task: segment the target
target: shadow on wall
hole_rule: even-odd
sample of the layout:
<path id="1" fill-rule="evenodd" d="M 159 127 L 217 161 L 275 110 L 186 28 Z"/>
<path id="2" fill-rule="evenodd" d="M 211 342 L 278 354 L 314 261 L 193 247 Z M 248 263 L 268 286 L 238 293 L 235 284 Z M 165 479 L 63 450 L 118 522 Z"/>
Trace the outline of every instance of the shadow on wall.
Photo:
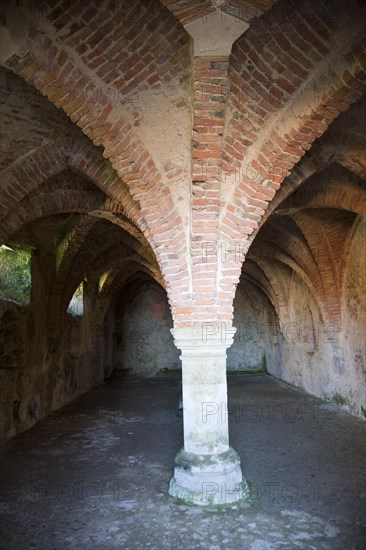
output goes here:
<path id="1" fill-rule="evenodd" d="M 60 341 L 57 346 L 51 349 L 46 340 L 41 347 L 34 339 L 34 324 L 28 308 L 12 302 L 0 300 L 0 440 L 6 440 L 28 429 L 54 411 L 86 392 L 93 386 L 103 383 L 104 375 L 100 363 L 96 360 L 94 347 L 86 340 L 82 326 L 84 320 L 80 317 L 66 316 Z"/>
<path id="2" fill-rule="evenodd" d="M 173 326 L 172 318 L 166 293 L 157 283 L 146 281 L 136 288 L 126 287 L 121 298 L 117 302 L 115 309 L 116 319 L 114 337 L 114 369 L 116 373 L 143 376 L 153 376 L 157 374 L 162 374 L 182 369 L 179 357 L 180 353 L 176 347 L 170 330 Z"/>

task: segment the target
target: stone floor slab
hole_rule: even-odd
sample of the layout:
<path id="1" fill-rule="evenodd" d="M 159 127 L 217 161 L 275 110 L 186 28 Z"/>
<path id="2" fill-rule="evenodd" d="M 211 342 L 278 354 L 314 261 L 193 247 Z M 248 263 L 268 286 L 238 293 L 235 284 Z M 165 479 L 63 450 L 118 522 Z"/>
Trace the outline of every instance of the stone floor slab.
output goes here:
<path id="1" fill-rule="evenodd" d="M 1 447 L 1 525 L 0 548 L 8 550 L 122 549 L 288 550 L 297 549 L 362 550 L 366 549 L 365 422 L 343 412 L 335 405 L 321 401 L 266 376 L 229 375 L 229 408 L 230 442 L 240 455 L 244 474 L 252 491 L 247 501 L 216 509 L 193 507 L 174 501 L 167 493 L 176 454 L 182 443 L 182 416 L 178 409 L 181 386 L 180 378 L 172 377 L 146 379 L 117 378 L 99 387 Z"/>

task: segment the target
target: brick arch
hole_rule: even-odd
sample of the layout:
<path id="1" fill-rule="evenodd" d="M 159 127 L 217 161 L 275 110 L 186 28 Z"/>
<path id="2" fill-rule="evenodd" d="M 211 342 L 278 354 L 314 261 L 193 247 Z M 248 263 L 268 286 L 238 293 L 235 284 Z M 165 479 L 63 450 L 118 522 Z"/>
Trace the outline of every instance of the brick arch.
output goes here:
<path id="1" fill-rule="evenodd" d="M 304 234 L 310 246 L 313 250 L 317 250 L 317 263 L 322 280 L 325 296 L 325 303 L 328 313 L 329 321 L 340 327 L 342 323 L 341 300 L 340 301 L 341 287 L 341 268 L 340 264 L 343 257 L 346 241 L 346 237 L 355 217 L 348 212 L 342 212 L 342 217 L 338 216 L 340 211 L 327 209 L 323 211 L 309 210 L 303 210 L 292 214 L 293 218 Z"/>
<path id="2" fill-rule="evenodd" d="M 98 219 L 92 217 L 86 214 L 82 216 L 80 220 L 64 238 L 58 247 L 56 261 L 56 276 L 58 279 L 63 278 L 67 278 L 70 269 L 76 255 L 82 246 L 87 236 L 93 228 L 93 226 L 97 223 Z"/>
<path id="3" fill-rule="evenodd" d="M 134 255 L 142 265 L 146 265 L 153 269 L 157 269 L 157 264 L 151 262 L 152 257 L 138 241 L 125 232 L 120 230 L 117 225 L 112 225 L 106 222 L 99 221 L 99 224 L 93 225 L 93 230 L 87 233 L 82 243 L 77 242 L 76 247 L 72 247 L 71 253 L 74 257 L 68 262 L 72 272 L 69 269 L 65 279 L 66 286 L 70 283 L 74 291 L 86 275 L 94 271 L 96 276 L 106 272 L 113 263 L 118 264 L 118 262 L 128 256 Z"/>
<path id="4" fill-rule="evenodd" d="M 340 155 L 339 156 L 339 163 L 350 171 L 356 174 L 359 178 L 366 179 L 366 144 L 365 140 L 361 139 L 354 138 L 352 141 L 354 146 L 349 148 L 343 147 Z"/>
<path id="5" fill-rule="evenodd" d="M 102 273 L 111 269 L 117 264 L 122 268 L 132 262 L 137 263 L 146 268 L 151 270 L 150 264 L 144 260 L 137 254 L 125 254 L 126 248 L 125 246 L 118 246 L 106 251 L 89 265 L 91 271 L 95 274 Z M 74 274 L 67 282 L 67 286 L 64 290 L 60 303 L 61 307 L 60 309 L 61 313 L 66 311 L 68 305 L 75 291 L 85 275 L 87 271 L 80 268 L 78 272 Z"/>
<path id="6" fill-rule="evenodd" d="M 95 225 L 93 225 L 93 230 L 86 234 L 84 240 L 79 247 L 77 255 L 75 258 L 80 265 L 86 263 L 86 265 L 100 254 L 100 252 L 114 245 L 117 245 L 121 243 L 130 250 L 135 252 L 148 261 L 153 257 L 151 255 L 140 242 L 126 232 L 122 230 L 118 225 L 103 219 L 99 219 Z"/>
<path id="7" fill-rule="evenodd" d="M 77 264 L 77 259 L 80 254 L 85 254 L 83 247 L 88 236 L 93 230 L 95 225 L 102 219 L 106 219 L 116 226 L 121 227 L 125 231 L 116 242 L 121 242 L 135 252 L 137 256 L 148 265 L 157 278 L 161 278 L 159 269 L 156 265 L 155 257 L 146 247 L 146 243 L 141 233 L 135 234 L 137 230 L 131 231 L 134 227 L 129 223 L 120 219 L 114 219 L 114 214 L 113 209 L 114 203 L 109 204 L 107 200 L 102 209 L 98 209 L 98 217 L 94 217 L 95 213 L 94 211 L 85 215 L 75 227 L 69 233 L 59 247 L 58 262 L 56 274 L 50 291 L 50 295 L 48 307 L 49 330 L 57 332 L 60 323 L 73 294 L 85 275 L 88 261 L 88 257 L 84 258 L 84 267 L 80 268 Z M 71 290 L 67 291 L 69 284 L 70 273 L 79 267 L 79 271 L 77 275 L 72 278 Z M 107 247 L 114 247 L 113 241 L 106 244 Z M 122 261 L 124 264 L 124 257 Z"/>
<path id="8" fill-rule="evenodd" d="M 341 325 L 341 299 L 339 299 L 343 282 L 347 244 L 349 237 L 345 237 L 351 230 L 349 225 L 357 214 L 365 214 L 364 202 L 365 194 L 363 181 L 341 166 L 332 164 L 321 172 L 311 176 L 296 192 L 286 199 L 261 229 L 248 253 L 248 258 L 270 258 L 283 262 L 299 275 L 316 299 L 323 321 Z M 345 211 L 345 223 L 337 212 Z M 301 239 L 297 234 L 300 229 Z"/>
<path id="9" fill-rule="evenodd" d="M 169 9 L 180 22 L 184 25 L 198 19 L 203 18 L 208 15 L 216 11 L 214 6 L 211 0 L 197 0 L 194 2 L 188 2 L 185 0 L 161 0 L 161 3 Z"/>
<path id="10" fill-rule="evenodd" d="M 272 4 L 277 0 L 225 0 L 222 2 L 216 2 L 212 0 L 196 0 L 193 2 L 185 0 L 161 0 L 161 3 L 167 7 L 183 25 L 187 24 L 198 19 L 205 20 L 205 17 L 218 11 L 222 12 L 222 17 L 223 25 L 225 22 L 225 15 L 228 14 L 243 21 L 249 22 L 259 17 L 265 12 L 270 9 Z"/>
<path id="11" fill-rule="evenodd" d="M 288 279 L 294 271 L 280 260 L 270 261 L 266 258 L 258 257 L 251 260 L 264 275 L 268 281 L 270 286 L 272 297 L 271 301 L 275 308 L 281 328 L 289 320 L 288 303 L 289 290 Z"/>
<path id="12" fill-rule="evenodd" d="M 269 279 L 266 274 L 263 270 L 255 261 L 248 257 L 244 263 L 241 278 L 247 279 L 254 284 L 267 296 L 274 308 L 277 314 L 277 317 L 279 317 L 281 309 L 276 295 Z"/>
<path id="13" fill-rule="evenodd" d="M 134 279 L 138 273 L 142 273 L 147 276 L 147 280 L 151 280 L 157 283 L 165 290 L 160 276 L 150 269 L 138 263 L 131 262 L 125 266 L 122 273 L 119 268 L 114 268 L 103 286 L 97 300 L 97 318 L 96 322 L 98 325 L 102 324 L 107 313 L 113 301 L 116 294 L 117 293 Z"/>
<path id="14" fill-rule="evenodd" d="M 59 174 L 68 168 L 77 174 L 83 175 L 103 191 L 119 205 L 119 210 L 132 220 L 134 224 L 143 228 L 147 226 L 140 212 L 138 204 L 133 200 L 126 187 L 121 182 L 119 177 L 110 165 L 107 160 L 99 157 L 92 145 L 78 142 L 71 146 L 66 143 L 56 141 L 47 144 L 31 152 L 3 171 L 0 190 L 0 219 L 6 216 L 16 203 L 23 199 L 26 195 L 34 191 L 47 180 Z"/>
<path id="15" fill-rule="evenodd" d="M 80 140 L 71 145 L 67 143 L 57 142 L 48 143 L 22 158 L 3 172 L 2 185 L 0 191 L 3 210 L 3 218 L 20 201 L 26 197 L 29 193 L 33 193 L 49 179 L 59 175 L 68 168 L 75 174 L 81 175 L 93 183 L 108 196 L 103 205 L 96 204 L 94 208 L 84 208 L 80 211 L 88 211 L 95 216 L 106 217 L 124 229 L 145 246 L 150 247 L 147 239 L 143 236 L 142 231 L 146 227 L 146 223 L 141 214 L 138 204 L 133 199 L 108 161 L 98 156 L 96 149 L 90 143 L 84 143 Z M 33 221 L 30 217 L 28 221 Z"/>
<path id="16" fill-rule="evenodd" d="M 327 310 L 324 306 L 325 298 L 324 291 L 321 280 L 320 275 L 318 277 L 318 281 L 314 283 L 312 277 L 311 273 L 309 273 L 285 250 L 280 247 L 273 244 L 265 243 L 267 244 L 261 245 L 261 252 L 263 252 L 266 259 L 271 260 L 271 259 L 284 264 L 294 271 L 310 290 L 316 301 L 323 322 L 327 322 L 329 320 Z M 255 257 L 255 253 L 251 253 L 250 257 Z"/>
<path id="17" fill-rule="evenodd" d="M 92 69 L 93 63 L 81 64 L 76 62 L 77 40 L 73 35 L 63 44 L 60 34 L 53 43 L 39 23 L 32 37 L 31 51 L 22 58 L 15 55 L 6 63 L 8 67 L 38 89 L 53 103 L 67 114 L 97 146 L 103 145 L 104 150 L 103 155 L 108 158 L 120 178 L 127 186 L 134 200 L 139 204 L 142 215 L 146 223 L 143 232 L 155 252 L 173 302 L 176 296 L 188 293 L 190 280 L 186 231 L 183 226 L 181 217 L 172 199 L 170 189 L 154 162 L 150 154 L 139 139 L 130 120 L 120 107 L 115 106 L 108 95 L 109 87 L 108 76 L 101 76 L 100 70 Z M 174 55 L 166 52 L 168 67 L 162 66 L 162 81 L 165 85 L 176 75 L 180 73 L 189 59 L 189 40 L 184 30 L 171 28 L 171 22 L 161 21 L 156 17 L 156 24 L 164 28 L 176 50 Z M 140 80 L 132 73 L 117 93 L 131 91 L 132 80 L 136 83 Z M 125 31 L 120 19 L 116 29 L 112 13 L 109 25 L 116 33 Z M 57 9 L 47 15 L 59 30 Z M 179 280 L 165 268 L 168 264 L 179 271 L 181 275 Z M 85 43 L 89 47 L 94 47 L 97 39 L 89 36 Z M 80 4 L 81 17 L 85 17 L 85 13 L 89 6 Z M 152 49 L 164 49 L 162 44 L 157 44 L 152 42 Z M 121 49 L 116 47 L 115 56 L 121 55 Z M 141 26 L 136 25 L 137 32 L 141 32 Z M 146 79 L 155 74 L 145 75 Z M 152 28 L 150 20 L 148 28 Z"/>
<path id="18" fill-rule="evenodd" d="M 284 210 L 301 209 L 306 205 L 306 209 L 317 208 L 325 208 L 346 210 L 355 214 L 364 216 L 366 215 L 365 190 L 357 186 L 349 185 L 347 179 L 340 179 L 327 185 L 326 189 L 316 193 L 314 190 L 307 187 L 301 189 L 296 193 L 296 197 L 289 197 L 283 205 Z M 320 174 L 315 177 L 315 182 L 321 182 L 322 175 Z"/>
<path id="19" fill-rule="evenodd" d="M 229 172 L 240 165 L 242 169 L 237 183 L 250 174 L 245 169 L 259 170 L 262 180 L 273 178 L 273 184 L 280 184 L 286 171 L 295 165 L 317 136 L 322 135 L 329 124 L 344 110 L 361 97 L 366 87 L 361 83 L 364 76 L 363 42 L 363 26 L 359 21 L 355 25 L 350 4 L 340 0 L 331 13 L 319 2 L 306 2 L 301 0 L 295 3 L 278 2 L 271 11 L 255 22 L 245 34 L 235 43 L 230 60 L 229 79 L 229 114 L 226 126 L 223 159 L 228 165 L 223 167 Z M 352 7 L 356 10 L 361 6 L 356 0 Z M 340 56 L 348 57 L 340 63 Z M 234 188 L 230 196 L 236 196 Z M 319 80 L 319 71 L 323 74 Z M 349 28 L 350 21 L 354 28 Z"/>
<path id="20" fill-rule="evenodd" d="M 268 242 L 277 249 L 281 249 L 292 261 L 298 265 L 300 270 L 311 278 L 320 295 L 324 296 L 321 277 L 316 261 L 315 251 L 307 240 L 305 235 L 301 229 L 291 218 L 285 217 L 276 217 L 268 221 L 268 225 L 263 228 L 258 238 L 258 245 L 254 242 L 252 247 L 249 252 L 249 256 L 255 254 L 258 249 L 257 255 L 265 255 L 265 246 Z"/>
<path id="21" fill-rule="evenodd" d="M 62 191 L 54 191 L 42 196 L 35 196 L 24 199 L 5 219 L 0 222 L 0 241 L 5 242 L 13 235 L 26 226 L 34 221 L 47 216 L 65 213 L 77 212 L 78 213 L 86 213 L 99 207 L 101 203 L 99 196 L 92 195 L 90 192 L 78 190 L 63 189 Z"/>
<path id="22" fill-rule="evenodd" d="M 51 288 L 48 309 L 48 314 L 50 329 L 57 330 L 60 322 L 75 291 L 85 276 L 95 268 L 106 272 L 109 268 L 109 264 L 113 265 L 119 262 L 125 263 L 128 255 L 132 254 L 141 264 L 149 266 L 151 270 L 158 272 L 157 268 L 150 264 L 151 257 L 140 243 L 126 233 L 121 233 L 106 241 L 103 247 L 92 247 L 93 243 L 88 242 L 88 238 L 92 238 L 93 229 L 98 221 L 88 216 L 82 219 L 78 225 L 72 230 L 67 240 L 67 245 L 60 262 Z"/>
<path id="23" fill-rule="evenodd" d="M 103 85 L 116 87 L 122 98 L 133 91 L 145 90 L 149 87 L 155 90 L 162 84 L 169 84 L 176 75 L 181 75 L 190 63 L 184 58 L 189 45 L 188 36 L 176 20 L 158 0 L 136 0 L 132 4 L 126 0 L 119 2 L 104 1 L 96 6 L 81 2 L 71 8 L 68 0 L 43 0 L 41 4 L 42 12 L 36 20 L 37 27 L 48 31 L 52 25 L 53 44 L 49 38 L 47 44 L 51 50 L 42 61 L 52 70 L 56 61 L 65 69 L 70 61 L 62 55 L 56 60 L 57 53 L 56 44 L 61 44 L 66 50 L 71 51 L 82 60 L 83 66 L 91 75 L 92 71 Z M 164 41 L 156 41 L 156 34 L 166 37 Z M 118 66 L 119 74 L 114 74 Z M 64 76 L 69 76 L 66 70 Z"/>
<path id="24" fill-rule="evenodd" d="M 365 156 L 366 145 L 364 140 L 355 136 L 332 131 L 329 135 L 325 136 L 319 140 L 315 141 L 310 150 L 293 169 L 288 177 L 285 178 L 280 188 L 272 199 L 260 221 L 258 227 L 253 233 L 252 237 L 254 237 L 272 213 L 295 191 L 307 183 L 320 172 L 324 173 L 327 179 L 326 169 L 333 164 L 336 163 L 350 171 L 354 172 L 359 178 L 364 178 L 364 173 L 366 176 L 366 154 Z"/>
<path id="25" fill-rule="evenodd" d="M 129 282 L 137 273 L 141 272 L 147 274 L 153 280 L 160 285 L 164 291 L 163 281 L 156 269 L 152 269 L 135 262 L 130 262 L 127 267 L 126 266 L 122 272 L 119 265 L 117 263 L 110 271 L 102 287 L 99 295 L 101 299 L 103 299 L 109 296 L 116 291 L 117 287 L 120 288 Z"/>
<path id="26" fill-rule="evenodd" d="M 68 306 L 77 288 L 82 281 L 86 274 L 84 271 L 80 270 L 77 274 L 73 273 L 73 277 L 68 280 L 63 288 L 54 285 L 50 297 L 48 308 L 48 327 L 50 338 L 55 337 L 57 340 L 61 325 L 65 316 Z M 145 270 L 149 273 L 153 273 L 154 269 L 144 260 L 136 254 L 116 258 L 116 254 L 121 253 L 121 248 L 117 248 L 111 252 L 104 253 L 99 259 L 90 265 L 91 269 L 100 271 L 112 269 L 117 263 L 120 269 L 126 270 L 130 264 L 135 264 L 139 266 L 139 270 Z M 97 295 L 95 316 L 93 320 L 93 326 L 97 331 L 100 325 L 103 320 L 109 306 L 109 303 L 104 295 Z"/>
<path id="27" fill-rule="evenodd" d="M 41 149 L 48 143 L 52 143 L 56 140 L 61 151 L 75 141 L 80 141 L 81 132 L 70 124 L 66 115 L 57 109 L 33 87 L 28 85 L 23 79 L 1 65 L 0 69 L 1 89 L 1 108 L 2 138 L 0 150 L 0 166 L 3 171 L 13 164 L 17 164 L 19 159 L 25 159 L 37 149 Z"/>
<path id="28" fill-rule="evenodd" d="M 59 291 L 65 287 L 71 271 L 86 271 L 86 267 L 92 258 L 99 254 L 104 252 L 105 247 L 110 248 L 117 244 L 122 244 L 129 249 L 133 251 L 149 264 L 155 259 L 152 256 L 139 241 L 126 232 L 115 232 L 113 237 L 108 238 L 103 247 L 97 247 L 88 241 L 93 238 L 93 231 L 99 232 L 96 226 L 100 219 L 85 215 L 63 240 L 59 247 L 58 262 L 55 280 L 53 286 L 54 289 Z M 104 228 L 103 236 L 107 229 Z M 90 247 L 95 249 L 90 252 Z"/>
<path id="29" fill-rule="evenodd" d="M 73 270 L 72 275 L 65 280 L 55 282 L 51 289 L 47 313 L 48 317 L 48 323 L 50 335 L 57 335 L 68 306 L 77 288 L 87 274 L 88 270 L 85 264 L 77 266 L 77 271 Z M 125 269 L 130 263 L 139 265 L 141 269 L 146 269 L 152 273 L 157 270 L 136 253 L 132 253 L 126 254 L 126 245 L 115 246 L 111 246 L 98 257 L 88 265 L 89 271 L 96 275 L 100 275 L 104 272 L 113 269 L 117 264 L 120 269 Z"/>
<path id="30" fill-rule="evenodd" d="M 68 180 L 68 173 L 63 171 L 50 180 L 37 187 L 18 203 L 15 209 L 0 224 L 0 233 L 4 241 L 24 227 L 41 218 L 63 213 L 75 212 L 84 214 L 78 226 L 71 232 L 70 239 L 61 244 L 58 259 L 58 270 L 50 292 L 48 314 L 51 329 L 59 325 L 62 296 L 69 273 L 76 256 L 82 247 L 85 239 L 95 224 L 101 221 L 96 217 L 96 213 L 108 216 L 111 221 L 116 221 L 115 225 L 128 230 L 123 235 L 123 239 L 139 257 L 149 265 L 155 263 L 155 257 L 147 247 L 147 243 L 137 229 L 130 232 L 141 238 L 137 239 L 128 232 L 133 226 L 121 213 L 121 204 L 107 199 L 98 187 L 93 186 L 88 180 L 80 179 L 81 187 Z"/>
<path id="31" fill-rule="evenodd" d="M 18 202 L 22 200 L 28 194 L 32 192 L 47 179 L 51 178 L 67 168 L 67 155 L 64 147 L 60 146 L 56 147 L 54 144 L 46 143 L 46 144 L 31 152 L 1 172 L 2 174 L 0 189 L 0 219 L 4 218 Z"/>
<path id="32" fill-rule="evenodd" d="M 271 9 L 274 4 L 276 4 L 277 0 L 226 0 L 223 4 L 222 11 L 231 15 L 237 18 L 247 22 L 253 22 L 257 18 L 262 16 L 266 12 Z"/>
<path id="33" fill-rule="evenodd" d="M 156 263 L 156 258 L 151 248 L 149 243 L 141 231 L 137 228 L 135 224 L 125 217 L 124 210 L 118 202 L 108 199 L 107 199 L 103 205 L 103 209 L 95 210 L 89 213 L 89 215 L 98 219 L 104 219 L 111 222 L 112 224 L 117 225 L 142 245 L 145 251 L 145 254 L 149 256 L 149 261 Z"/>
<path id="34" fill-rule="evenodd" d="M 230 89 L 223 158 L 223 167 L 226 183 L 222 187 L 224 204 L 220 218 L 219 240 L 227 241 L 229 248 L 244 241 L 249 244 L 268 206 L 284 179 L 308 149 L 316 138 L 320 137 L 335 118 L 361 97 L 366 88 L 363 80 L 365 76 L 365 63 L 361 24 L 352 32 L 347 28 L 352 10 L 348 3 L 340 2 L 330 15 L 323 4 L 312 5 L 312 13 L 305 2 L 289 6 L 291 12 L 291 24 L 281 28 L 281 11 L 285 4 L 280 2 L 271 9 L 271 24 L 278 18 L 278 28 L 269 30 L 266 26 L 269 22 L 268 14 L 264 14 L 235 44 L 230 61 Z M 232 296 L 240 274 L 239 262 L 227 261 L 220 269 L 218 285 L 223 288 L 226 280 L 230 280 Z M 224 309 L 231 314 L 231 299 L 227 298 Z M 288 81 L 280 77 L 281 71 L 287 71 Z M 273 71 L 278 71 L 278 78 L 273 78 Z M 246 101 L 243 97 L 242 90 L 246 90 Z M 313 20 L 311 31 L 308 25 Z M 234 177 L 239 168 L 239 177 Z"/>
<path id="35" fill-rule="evenodd" d="M 132 221 L 143 233 L 146 232 L 146 222 L 141 212 L 138 202 L 134 200 L 130 193 L 128 188 L 121 179 L 109 162 L 100 155 L 96 154 L 96 150 L 91 143 L 86 143 L 80 144 L 76 143 L 68 152 L 68 166 L 74 171 L 83 175 L 98 186 L 115 203 L 113 209 L 115 212 L 119 211 Z"/>
<path id="36" fill-rule="evenodd" d="M 108 185 L 115 185 L 119 178 L 103 158 L 98 164 L 92 156 L 82 155 L 83 151 L 79 146 L 78 153 L 82 158 L 73 156 L 67 151 L 60 152 L 59 158 L 63 161 L 53 164 L 52 147 L 48 146 L 44 150 L 36 152 L 29 165 L 33 168 L 33 172 L 23 170 L 19 172 L 13 167 L 14 171 L 18 173 L 22 181 L 28 182 L 28 186 L 17 187 L 19 194 L 13 193 L 20 201 L 7 217 L 0 221 L 0 233 L 4 241 L 23 227 L 41 217 L 66 212 L 80 212 L 94 216 L 87 222 L 90 227 L 100 219 L 104 217 L 123 229 L 140 243 L 139 252 L 151 262 L 156 260 L 150 248 L 148 242 L 137 227 L 125 215 L 136 210 L 136 205 L 122 186 L 123 197 L 119 191 L 119 202 L 111 199 L 100 200 L 100 190 L 110 192 Z M 78 188 L 65 190 L 62 186 L 62 179 L 58 182 L 59 178 L 68 179 L 70 175 L 65 171 L 70 165 L 74 171 L 70 174 L 86 176 L 85 183 L 92 181 L 97 186 L 79 194 Z M 128 207 L 129 201 L 133 203 L 132 209 Z M 29 179 L 25 179 L 25 174 L 29 175 Z"/>
<path id="37" fill-rule="evenodd" d="M 249 251 L 247 258 L 262 259 L 268 262 L 271 259 L 282 263 L 287 266 L 298 275 L 314 295 L 318 297 L 319 308 L 321 315 L 324 320 L 328 320 L 329 316 L 326 306 L 326 296 L 321 275 L 317 263 L 316 251 L 312 248 L 313 242 L 308 243 L 306 236 L 291 218 L 280 216 L 273 216 L 262 229 Z M 266 274 L 270 274 L 269 267 Z"/>

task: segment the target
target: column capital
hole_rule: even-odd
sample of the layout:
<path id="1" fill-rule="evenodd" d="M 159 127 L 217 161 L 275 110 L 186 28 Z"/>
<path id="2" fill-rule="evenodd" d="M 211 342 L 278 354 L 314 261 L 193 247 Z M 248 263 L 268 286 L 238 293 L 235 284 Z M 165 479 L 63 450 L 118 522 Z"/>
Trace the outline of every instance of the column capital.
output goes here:
<path id="1" fill-rule="evenodd" d="M 236 328 L 224 322 L 203 322 L 201 326 L 181 327 L 171 329 L 172 334 L 177 348 L 181 350 L 184 355 L 193 355 L 197 354 L 201 355 L 218 356 L 216 355 L 226 354 L 226 350 L 232 345 Z"/>
<path id="2" fill-rule="evenodd" d="M 249 27 L 248 23 L 230 15 L 217 10 L 216 12 L 204 16 L 196 20 L 185 25 L 187 32 L 193 37 L 194 56 L 225 56 L 229 57 L 231 50 L 233 44 L 239 36 L 245 32 Z"/>

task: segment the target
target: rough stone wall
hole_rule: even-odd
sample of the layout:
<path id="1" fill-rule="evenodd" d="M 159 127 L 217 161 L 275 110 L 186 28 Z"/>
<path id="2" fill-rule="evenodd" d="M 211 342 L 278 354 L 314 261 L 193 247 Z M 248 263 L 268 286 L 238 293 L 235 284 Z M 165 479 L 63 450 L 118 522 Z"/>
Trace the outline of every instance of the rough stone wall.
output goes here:
<path id="1" fill-rule="evenodd" d="M 227 368 L 228 372 L 235 371 L 249 371 L 264 370 L 266 366 L 268 349 L 271 340 L 270 335 L 273 330 L 277 325 L 275 312 L 267 297 L 252 284 L 245 282 L 238 286 L 234 302 L 234 320 L 233 324 L 237 330 L 234 339 L 234 343 L 229 349 L 227 355 Z"/>
<path id="2" fill-rule="evenodd" d="M 44 346 L 35 350 L 32 338 L 32 323 L 29 308 L 13 305 L 0 317 L 0 399 L 1 403 L 0 414 L 0 439 L 5 440 L 31 427 L 37 422 L 51 413 L 87 391 L 93 386 L 103 382 L 104 374 L 94 354 L 87 351 L 88 346 L 83 337 L 83 318 L 67 316 L 63 330 L 62 338 L 56 349 Z M 6 303 L 2 302 L 0 304 L 5 309 Z"/>
<path id="3" fill-rule="evenodd" d="M 318 302 L 300 276 L 293 271 L 278 268 L 275 280 L 283 279 L 283 285 L 287 290 L 286 299 L 279 308 L 279 318 L 267 297 L 253 285 L 242 282 L 238 287 L 234 303 L 234 325 L 238 329 L 232 346 L 228 351 L 228 371 L 255 370 L 265 367 L 269 373 L 277 378 L 317 396 L 330 400 L 355 415 L 366 417 L 366 393 L 365 389 L 366 371 L 365 359 L 366 353 L 366 311 L 364 306 L 366 290 L 366 250 L 365 246 L 366 228 L 365 218 L 360 218 L 353 235 L 350 237 L 343 291 L 340 300 L 341 315 L 338 322 L 323 319 Z"/>
<path id="4" fill-rule="evenodd" d="M 331 400 L 355 415 L 365 416 L 366 406 L 366 395 L 365 388 L 366 370 L 364 361 L 366 349 L 365 334 L 366 324 L 365 301 L 366 277 L 365 246 L 365 219 L 360 224 L 353 240 L 348 265 L 348 276 L 345 283 L 345 290 L 342 308 L 342 325 L 322 321 L 317 304 L 307 287 L 296 274 L 293 274 L 290 284 L 288 308 L 288 317 L 281 327 L 276 344 L 272 337 L 266 350 L 268 372 L 280 379 L 317 396 Z"/>
<path id="5" fill-rule="evenodd" d="M 345 360 L 344 364 L 345 368 L 341 374 L 340 379 L 335 388 L 336 392 L 345 397 L 352 412 L 366 416 L 366 365 L 365 361 L 366 355 L 366 310 L 365 306 L 366 300 L 366 220 L 363 218 L 353 239 L 348 266 L 348 271 L 345 283 L 343 303 L 343 323 L 344 329 L 340 343 Z"/>
<path id="6" fill-rule="evenodd" d="M 173 326 L 172 319 L 166 294 L 163 290 L 155 284 L 145 282 L 132 297 L 125 307 L 123 313 L 116 323 L 116 331 L 114 337 L 115 347 L 114 366 L 116 370 L 135 375 L 149 376 L 166 371 L 180 369 L 181 365 L 178 350 L 175 346 L 170 330 Z"/>
<path id="7" fill-rule="evenodd" d="M 19 338 L 19 333 L 24 335 L 25 325 L 25 321 L 24 308 L 12 302 L 4 300 L 0 302 L 0 325 L 1 329 L 0 336 L 0 369 L 3 371 L 13 371 L 16 367 L 24 361 L 24 343 L 22 338 Z"/>

